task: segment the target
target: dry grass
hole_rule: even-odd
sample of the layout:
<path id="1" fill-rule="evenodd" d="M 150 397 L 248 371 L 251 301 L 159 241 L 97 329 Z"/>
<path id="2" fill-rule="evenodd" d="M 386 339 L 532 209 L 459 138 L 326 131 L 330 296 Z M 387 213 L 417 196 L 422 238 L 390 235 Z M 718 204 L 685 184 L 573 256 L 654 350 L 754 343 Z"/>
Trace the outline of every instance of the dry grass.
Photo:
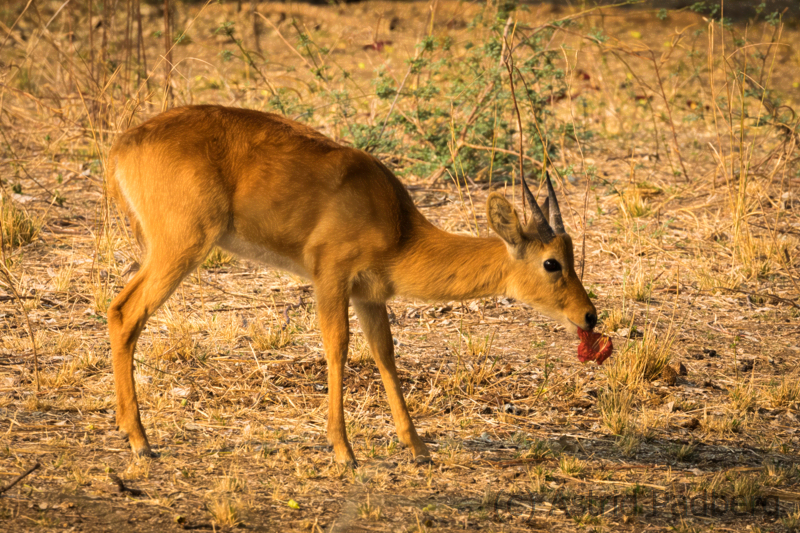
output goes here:
<path id="1" fill-rule="evenodd" d="M 2 229 L 2 240 L 4 246 L 17 247 L 24 246 L 33 242 L 37 239 L 41 231 L 43 221 L 41 216 L 37 216 L 5 196 L 0 199 L 0 226 Z"/>
<path id="2" fill-rule="evenodd" d="M 205 269 L 216 269 L 225 268 L 234 265 L 236 262 L 236 258 L 232 255 L 215 246 L 203 262 L 202 267 Z"/>
<path id="3" fill-rule="evenodd" d="M 609 332 L 616 332 L 621 329 L 626 328 L 630 329 L 633 325 L 634 318 L 628 313 L 626 311 L 624 303 L 623 306 L 604 311 L 605 316 L 602 317 L 601 325 L 604 331 Z"/>
<path id="4" fill-rule="evenodd" d="M 359 506 L 358 511 L 361 518 L 366 520 L 373 521 L 377 521 L 381 520 L 381 508 L 370 503 L 370 497 L 371 496 L 367 495 L 367 501 Z"/>
<path id="5" fill-rule="evenodd" d="M 581 459 L 566 455 L 564 455 L 558 459 L 558 466 L 563 474 L 574 477 L 582 475 L 587 466 Z"/>
<path id="6" fill-rule="evenodd" d="M 638 302 L 648 302 L 651 298 L 653 287 L 652 277 L 646 265 L 639 259 L 634 267 L 626 272 L 625 282 L 623 293 L 625 297 Z"/>
<path id="7" fill-rule="evenodd" d="M 638 340 L 629 340 L 616 356 L 613 362 L 606 370 L 605 374 L 612 387 L 637 388 L 660 377 L 665 367 L 670 363 L 672 356 L 673 333 L 669 331 L 659 334 L 653 326 L 644 331 L 643 336 Z"/>
<path id="8" fill-rule="evenodd" d="M 207 504 L 207 510 L 216 525 L 224 527 L 236 527 L 241 523 L 240 512 L 239 508 L 236 503 L 227 497 L 223 496 L 218 496 L 212 498 Z"/>
<path id="9" fill-rule="evenodd" d="M 768 401 L 771 407 L 776 408 L 784 408 L 796 405 L 800 398 L 800 383 L 796 382 L 788 382 L 785 377 L 782 377 L 779 385 L 770 386 L 766 393 Z"/>
<path id="10" fill-rule="evenodd" d="M 247 530 L 293 531 L 368 530 L 582 531 L 701 530 L 706 521 L 678 521 L 666 514 L 562 513 L 558 505 L 574 496 L 611 497 L 654 486 L 696 494 L 712 490 L 739 498 L 745 511 L 769 494 L 782 494 L 778 518 L 757 513 L 716 517 L 727 531 L 790 531 L 800 527 L 794 503 L 800 493 L 798 462 L 800 239 L 797 113 L 798 31 L 794 25 L 737 19 L 725 31 L 708 13 L 676 12 L 607 8 L 586 12 L 535 4 L 512 14 L 514 35 L 546 36 L 536 49 L 514 52 L 530 93 L 518 85 L 528 155 L 539 163 L 542 152 L 530 110 L 543 110 L 541 129 L 579 264 L 585 240 L 584 282 L 617 349 L 603 367 L 579 364 L 574 354 L 578 340 L 525 304 L 506 298 L 434 303 L 400 299 L 390 302 L 400 380 L 419 432 L 432 449 L 434 465 L 417 466 L 397 440 L 381 382 L 354 314 L 345 382 L 346 424 L 361 467 L 350 471 L 332 463 L 325 429 L 327 376 L 311 284 L 215 250 L 151 319 L 138 342 L 135 374 L 144 425 L 159 458 L 134 459 L 113 431 L 115 405 L 106 316 L 109 303 L 130 278 L 129 268 L 140 252 L 127 225 L 104 201 L 104 161 L 117 132 L 174 105 L 220 102 L 279 113 L 278 100 L 293 106 L 287 113 L 345 144 L 357 144 L 387 126 L 372 152 L 399 174 L 420 210 L 440 228 L 464 234 L 488 235 L 483 204 L 491 189 L 518 201 L 515 117 L 503 113 L 506 94 L 487 100 L 483 119 L 467 122 L 477 102 L 469 91 L 485 81 L 426 70 L 430 64 L 462 65 L 471 52 L 496 67 L 498 58 L 482 51 L 507 26 L 499 3 L 431 3 L 258 4 L 258 44 L 248 3 L 174 4 L 171 82 L 164 83 L 164 20 L 158 8 L 142 2 L 142 47 L 121 1 L 113 18 L 95 2 L 92 20 L 81 2 L 35 2 L 17 22 L 26 1 L 0 8 L 0 139 L 2 259 L 9 276 L 0 276 L 0 487 L 36 460 L 42 467 L 0 498 L 0 530 L 81 529 L 86 531 Z M 421 49 L 421 73 L 409 74 L 396 104 L 392 102 L 413 57 Z M 35 334 L 41 389 L 37 389 L 26 315 Z M 530 494 L 546 500 L 533 509 L 505 501 Z M 449 171 L 461 181 L 431 178 L 451 155 Z M 664 367 L 683 363 L 688 373 L 665 380 Z M 556 72 L 523 64 L 545 54 Z M 474 20 L 486 8 L 484 21 L 503 16 L 493 30 Z M 551 33 L 542 23 L 573 16 Z M 121 494 L 111 480 L 117 474 L 130 491 Z M 465 123 L 469 145 L 457 146 Z M 18 305 L 7 283 L 23 298 Z"/>
<path id="11" fill-rule="evenodd" d="M 218 492 L 227 493 L 240 493 L 247 492 L 247 484 L 246 479 L 234 474 L 228 474 L 219 478 L 214 489 Z"/>
<path id="12" fill-rule="evenodd" d="M 262 352 L 279 349 L 283 348 L 291 344 L 295 333 L 295 327 L 282 324 L 275 320 L 270 320 L 270 326 L 263 325 L 266 320 L 256 320 L 251 323 L 248 328 L 248 332 L 249 336 L 252 340 L 253 347 L 258 351 Z"/>
<path id="13" fill-rule="evenodd" d="M 598 401 L 603 423 L 612 434 L 621 435 L 629 429 L 632 423 L 634 394 L 625 385 L 615 384 L 599 393 Z"/>

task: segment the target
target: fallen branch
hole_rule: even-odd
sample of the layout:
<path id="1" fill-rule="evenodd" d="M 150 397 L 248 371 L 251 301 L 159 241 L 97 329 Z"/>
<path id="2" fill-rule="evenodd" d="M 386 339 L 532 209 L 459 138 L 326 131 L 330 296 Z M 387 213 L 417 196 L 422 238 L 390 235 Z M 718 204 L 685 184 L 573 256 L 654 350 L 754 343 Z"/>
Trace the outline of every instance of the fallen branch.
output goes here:
<path id="1" fill-rule="evenodd" d="M 18 297 L 18 299 L 35 300 L 38 298 L 39 301 L 48 305 L 52 307 L 62 307 L 61 304 L 51 300 L 37 296 L 32 296 L 22 295 L 16 296 L 0 295 L 0 301 L 15 301 Z"/>
<path id="2" fill-rule="evenodd" d="M 40 467 L 40 463 L 36 462 L 30 467 L 25 471 L 12 480 L 11 482 L 4 487 L 0 489 L 0 494 L 4 493 L 12 488 L 23 479 Z"/>

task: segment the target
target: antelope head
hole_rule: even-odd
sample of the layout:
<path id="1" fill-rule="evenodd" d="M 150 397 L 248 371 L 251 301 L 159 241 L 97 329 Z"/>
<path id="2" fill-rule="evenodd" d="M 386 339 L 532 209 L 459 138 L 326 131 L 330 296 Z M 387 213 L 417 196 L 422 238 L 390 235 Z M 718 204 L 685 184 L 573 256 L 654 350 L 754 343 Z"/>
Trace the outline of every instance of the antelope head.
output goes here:
<path id="1" fill-rule="evenodd" d="M 575 271 L 572 239 L 565 231 L 558 203 L 548 174 L 546 179 L 548 196 L 541 209 L 526 183 L 522 181 L 525 197 L 531 209 L 531 218 L 523 228 L 513 206 L 500 194 L 492 193 L 487 200 L 488 221 L 492 229 L 505 243 L 511 256 L 507 287 L 507 294 L 532 306 L 539 311 L 564 325 L 568 332 L 576 333 L 578 328 L 590 332 L 597 324 L 597 313 Z"/>

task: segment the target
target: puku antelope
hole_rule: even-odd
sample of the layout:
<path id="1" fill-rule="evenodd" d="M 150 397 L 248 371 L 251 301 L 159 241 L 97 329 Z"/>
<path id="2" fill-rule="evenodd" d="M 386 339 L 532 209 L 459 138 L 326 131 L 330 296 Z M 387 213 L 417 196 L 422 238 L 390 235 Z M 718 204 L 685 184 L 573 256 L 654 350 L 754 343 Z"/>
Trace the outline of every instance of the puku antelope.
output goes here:
<path id="1" fill-rule="evenodd" d="M 572 331 L 590 332 L 597 323 L 596 310 L 574 270 L 573 243 L 565 231 L 553 187 L 547 178 L 548 198 L 541 209 L 526 185 L 523 191 L 532 211 L 530 222 L 523 227 L 513 206 L 500 194 L 490 193 L 487 202 L 488 223 L 499 239 L 450 234 L 435 227 L 418 211 L 404 186 L 386 166 L 365 152 L 340 145 L 313 129 L 277 115 L 248 110 L 213 106 L 190 106 L 169 110 L 122 134 L 109 152 L 107 176 L 109 191 L 127 217 L 144 254 L 141 268 L 112 302 L 108 316 L 117 402 L 116 422 L 137 454 L 152 455 L 140 417 L 133 375 L 133 356 L 136 342 L 149 317 L 164 303 L 185 277 L 197 267 L 215 245 L 244 258 L 260 261 L 310 279 L 315 289 L 318 316 L 328 368 L 328 438 L 338 463 L 357 464 L 346 434 L 343 404 L 343 370 L 348 352 L 349 334 L 348 304 L 352 303 L 383 381 L 399 440 L 410 448 L 416 461 L 430 461 L 430 452 L 417 434 L 406 406 L 397 373 L 386 301 L 397 295 L 426 300 L 461 300 L 502 295 L 524 301 Z"/>

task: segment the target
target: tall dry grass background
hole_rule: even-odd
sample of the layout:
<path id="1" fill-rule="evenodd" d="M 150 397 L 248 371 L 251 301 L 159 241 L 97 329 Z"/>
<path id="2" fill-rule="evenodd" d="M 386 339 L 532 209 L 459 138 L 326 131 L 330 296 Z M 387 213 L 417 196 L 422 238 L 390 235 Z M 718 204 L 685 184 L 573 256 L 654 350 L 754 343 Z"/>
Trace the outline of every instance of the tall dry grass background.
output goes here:
<path id="1" fill-rule="evenodd" d="M 661 500 L 710 492 L 741 498 L 736 510 L 754 511 L 766 497 L 780 498 L 779 513 L 717 516 L 723 528 L 794 531 L 800 525 L 797 456 L 800 217 L 797 104 L 800 66 L 798 22 L 756 4 L 749 18 L 727 19 L 724 4 L 700 3 L 683 10 L 620 6 L 560 8 L 545 4 L 429 2 L 316 5 L 274 3 L 101 1 L 89 2 L 6 2 L 0 9 L 0 459 L 0 479 L 10 479 L 36 460 L 43 466 L 0 497 L 0 520 L 9 530 L 80 527 L 87 529 L 250 528 L 272 530 L 570 530 L 704 529 L 709 521 L 684 512 L 679 522 L 663 514 L 562 510 L 590 489 L 597 498 L 651 491 Z M 112 433 L 114 401 L 104 313 L 140 255 L 126 225 L 105 195 L 104 161 L 117 133 L 170 107 L 189 104 L 224 104 L 276 112 L 309 124 L 340 142 L 368 150 L 397 171 L 425 215 L 446 230 L 487 236 L 483 201 L 491 189 L 518 200 L 519 163 L 536 184 L 543 166 L 554 168 L 582 277 L 618 350 L 600 369 L 577 364 L 574 339 L 522 303 L 500 298 L 471 302 L 393 302 L 391 306 L 401 375 L 412 414 L 434 450 L 434 467 L 417 469 L 395 440 L 380 382 L 355 320 L 347 382 L 348 433 L 364 466 L 351 472 L 332 464 L 325 446 L 325 367 L 309 282 L 238 260 L 217 249 L 151 320 L 138 345 L 136 375 L 145 424 L 162 457 L 136 460 Z M 496 503 L 501 496 L 537 496 L 550 504 Z M 513 110 L 508 72 L 515 78 L 522 129 Z"/>

